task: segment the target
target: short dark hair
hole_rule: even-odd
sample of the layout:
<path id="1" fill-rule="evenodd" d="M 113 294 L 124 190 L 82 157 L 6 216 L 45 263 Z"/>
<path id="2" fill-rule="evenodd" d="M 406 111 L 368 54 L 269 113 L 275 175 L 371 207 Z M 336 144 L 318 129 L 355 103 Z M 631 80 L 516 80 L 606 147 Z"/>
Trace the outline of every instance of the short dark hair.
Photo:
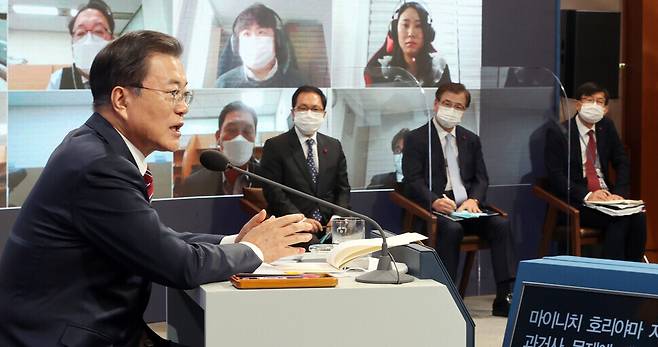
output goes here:
<path id="1" fill-rule="evenodd" d="M 242 30 L 249 27 L 254 24 L 264 28 L 271 28 L 275 30 L 277 29 L 277 21 L 278 19 L 276 13 L 268 7 L 260 3 L 255 3 L 241 12 L 236 18 L 233 25 L 233 33 L 236 35 Z"/>
<path id="2" fill-rule="evenodd" d="M 322 90 L 314 86 L 306 85 L 299 87 L 294 93 L 292 97 L 292 107 L 293 109 L 296 105 L 297 99 L 300 94 L 310 92 L 310 93 L 314 93 L 320 96 L 322 101 L 323 109 L 326 110 L 326 106 L 327 102 L 326 97 L 322 91 Z"/>
<path id="3" fill-rule="evenodd" d="M 110 43 L 97 54 L 90 69 L 90 86 L 94 101 L 94 106 L 99 106 L 109 103 L 112 89 L 117 86 L 137 86 L 141 84 L 148 72 L 150 56 L 157 53 L 180 57 L 183 50 L 179 42 L 176 38 L 160 32 L 144 30 L 127 33 Z"/>
<path id="4" fill-rule="evenodd" d="M 115 24 L 112 11 L 108 5 L 104 1 L 100 0 L 91 0 L 86 4 L 79 6 L 76 15 L 71 18 L 68 24 L 69 33 L 73 36 L 73 31 L 75 22 L 80 14 L 82 12 L 88 9 L 93 9 L 99 11 L 106 19 L 109 25 L 110 34 L 114 34 Z"/>
<path id="5" fill-rule="evenodd" d="M 257 126 L 257 115 L 254 109 L 248 106 L 240 101 L 235 101 L 226 105 L 221 111 L 218 120 L 218 129 L 220 132 L 222 127 L 227 115 L 232 112 L 237 111 L 246 112 L 251 114 L 253 118 L 255 129 Z"/>
<path id="6" fill-rule="evenodd" d="M 435 93 L 435 100 L 440 102 L 441 97 L 444 93 L 449 92 L 456 94 L 464 93 L 466 97 L 466 103 L 465 107 L 469 108 L 471 101 L 471 95 L 464 85 L 460 83 L 450 82 L 451 83 L 446 83 L 439 86 Z"/>
<path id="7" fill-rule="evenodd" d="M 405 136 L 411 131 L 407 128 L 404 128 L 402 129 L 394 135 L 394 136 L 391 143 L 391 148 L 394 153 L 396 145 L 400 140 L 401 140 L 405 138 Z"/>
<path id="8" fill-rule="evenodd" d="M 592 95 L 600 92 L 604 94 L 605 100 L 605 105 L 609 105 L 608 104 L 610 98 L 608 90 L 593 82 L 586 82 L 577 88 L 574 95 L 576 100 L 580 100 L 584 96 L 594 96 Z"/>

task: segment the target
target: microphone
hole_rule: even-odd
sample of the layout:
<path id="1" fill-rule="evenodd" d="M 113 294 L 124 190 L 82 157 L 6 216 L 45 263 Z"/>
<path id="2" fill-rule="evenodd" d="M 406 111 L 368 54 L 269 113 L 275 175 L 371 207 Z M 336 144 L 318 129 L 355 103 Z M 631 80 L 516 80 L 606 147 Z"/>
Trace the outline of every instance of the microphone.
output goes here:
<path id="1" fill-rule="evenodd" d="M 381 226 L 371 218 L 356 212 L 318 198 L 311 195 L 292 188 L 251 172 L 242 169 L 231 164 L 227 157 L 221 152 L 214 150 L 207 150 L 201 153 L 200 160 L 201 164 L 209 170 L 222 172 L 229 168 L 237 171 L 252 178 L 283 190 L 292 194 L 300 196 L 310 200 L 320 205 L 331 208 L 345 215 L 356 217 L 362 219 L 376 228 L 382 236 L 382 248 L 377 269 L 356 277 L 356 281 L 364 283 L 393 284 L 407 283 L 413 281 L 414 277 L 407 274 L 401 274 L 397 271 L 393 269 L 391 265 L 393 260 L 388 250 L 385 233 Z"/>

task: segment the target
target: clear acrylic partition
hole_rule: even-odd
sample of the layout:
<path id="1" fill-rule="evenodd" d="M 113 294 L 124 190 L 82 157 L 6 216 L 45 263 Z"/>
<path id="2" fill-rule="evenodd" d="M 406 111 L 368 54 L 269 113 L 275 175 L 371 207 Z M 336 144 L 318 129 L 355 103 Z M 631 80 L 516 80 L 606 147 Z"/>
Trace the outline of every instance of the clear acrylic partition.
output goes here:
<path id="1" fill-rule="evenodd" d="M 8 114 L 7 180 L 8 202 L 8 207 L 21 206 L 40 175 L 50 155 L 70 131 L 79 127 L 92 115 L 92 96 L 89 90 L 60 91 L 9 91 Z M 149 168 L 153 172 L 155 185 L 155 198 L 162 198 L 171 197 L 172 175 L 172 154 L 168 152 L 155 152 L 147 158 Z"/>
<path id="2" fill-rule="evenodd" d="M 349 180 L 353 190 L 366 189 L 394 189 L 403 179 L 401 168 L 401 156 L 404 145 L 404 138 L 410 132 L 427 124 L 432 114 L 431 110 L 434 91 L 421 88 L 417 80 L 407 70 L 399 68 L 377 69 L 366 69 L 362 67 L 334 68 L 333 73 L 345 76 L 376 76 L 368 88 L 354 88 L 354 84 L 346 85 L 334 85 L 331 102 L 330 134 L 340 140 L 346 154 Z M 431 167 L 431 157 L 425 148 L 421 155 L 426 156 L 422 164 L 426 168 Z M 429 181 L 424 177 L 425 183 L 429 189 Z"/>
<path id="3" fill-rule="evenodd" d="M 546 167 L 546 156 L 563 151 L 568 152 L 569 144 L 565 135 L 567 130 L 562 122 L 575 112 L 567 99 L 559 79 L 549 69 L 538 67 L 481 67 L 481 86 L 468 86 L 472 95 L 472 103 L 464 118 L 463 126 L 479 135 L 489 179 L 487 203 L 500 208 L 509 214 L 518 260 L 536 258 L 545 220 L 546 204 L 532 193 L 533 185 L 539 185 L 552 194 L 568 202 L 568 187 L 556 186 L 553 179 L 549 179 Z M 559 148 L 547 147 L 546 139 L 549 131 L 565 140 Z M 480 292 L 480 280 L 492 272 L 482 271 L 483 257 L 478 255 L 477 266 L 478 292 Z M 569 248 L 569 237 L 563 237 L 557 244 L 557 253 L 565 254 Z M 564 156 L 565 175 L 568 171 L 568 162 Z M 560 217 L 558 223 L 569 222 Z"/>

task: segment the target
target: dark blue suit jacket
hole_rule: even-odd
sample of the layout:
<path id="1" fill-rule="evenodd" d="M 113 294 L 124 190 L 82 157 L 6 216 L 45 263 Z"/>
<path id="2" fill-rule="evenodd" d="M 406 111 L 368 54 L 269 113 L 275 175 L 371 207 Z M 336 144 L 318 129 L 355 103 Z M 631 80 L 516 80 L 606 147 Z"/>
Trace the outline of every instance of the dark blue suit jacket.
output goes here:
<path id="1" fill-rule="evenodd" d="M 579 134 L 575 115 L 570 121 L 570 151 L 566 135 L 560 127 L 556 124 L 548 128 L 546 135 L 545 162 L 551 190 L 562 199 L 566 200 L 568 191 L 571 205 L 580 206 L 588 193 L 587 180 L 583 173 L 582 155 Z M 630 190 L 630 164 L 614 124 L 609 117 L 605 117 L 595 125 L 597 151 L 602 171 L 606 184 L 613 193 L 627 198 Z M 609 174 L 609 168 L 612 164 L 616 171 L 616 182 L 611 182 Z M 566 121 L 562 127 L 568 127 Z M 570 168 L 569 182 L 567 176 Z"/>
<path id="2" fill-rule="evenodd" d="M 262 175 L 272 180 L 348 209 L 350 198 L 350 187 L 348 179 L 346 160 L 341 144 L 338 140 L 317 132 L 317 144 L 319 164 L 319 172 L 317 185 L 313 184 L 312 178 L 307 166 L 303 150 L 294 127 L 287 132 L 267 140 L 264 146 L 260 166 Z M 269 214 L 279 216 L 294 213 L 302 213 L 307 217 L 311 217 L 318 204 L 299 196 L 287 193 L 280 189 L 264 184 L 263 188 L 268 204 L 267 210 Z M 331 216 L 339 213 L 327 207 L 319 206 L 322 217 L 322 224 L 326 224 Z"/>
<path id="3" fill-rule="evenodd" d="M 130 152 L 117 131 L 99 114 L 94 114 L 84 125 L 68 134 L 51 156 L 39 179 L 24 204 L 8 240 L 0 262 L 0 346 L 135 346 L 145 328 L 142 316 L 148 301 L 152 281 L 175 288 L 192 288 L 204 283 L 224 280 L 234 273 L 254 271 L 262 262 L 250 248 L 242 244 L 218 245 L 222 237 L 218 235 L 179 233 L 162 224 L 147 199 L 144 181 Z"/>
<path id="4" fill-rule="evenodd" d="M 402 164 L 406 195 L 430 210 L 432 202 L 441 197 L 445 192 L 445 187 L 447 183 L 446 165 L 442 148 L 436 128 L 432 121 L 412 131 L 406 135 Z M 488 176 L 483 158 L 480 140 L 477 135 L 458 125 L 455 133 L 458 152 L 458 161 L 461 177 L 469 198 L 478 199 L 481 205 L 485 203 L 488 186 Z M 430 157 L 430 146 L 428 142 L 428 131 L 431 131 L 431 160 Z M 430 166 L 431 164 L 432 184 L 431 189 L 429 188 Z"/>

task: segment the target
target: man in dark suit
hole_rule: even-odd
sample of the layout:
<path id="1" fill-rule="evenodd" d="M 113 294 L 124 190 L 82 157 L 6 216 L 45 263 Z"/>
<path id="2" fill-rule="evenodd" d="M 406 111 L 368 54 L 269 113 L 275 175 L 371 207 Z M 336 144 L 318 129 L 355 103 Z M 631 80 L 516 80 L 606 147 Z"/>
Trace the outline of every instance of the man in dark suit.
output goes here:
<path id="1" fill-rule="evenodd" d="M 326 115 L 326 97 L 320 89 L 312 86 L 302 86 L 295 91 L 292 98 L 292 114 L 294 125 L 289 131 L 266 141 L 263 150 L 261 161 L 261 170 L 263 175 L 275 181 L 346 208 L 349 208 L 350 186 L 348 181 L 346 161 L 340 141 L 320 133 L 318 131 Z M 267 200 L 269 213 L 273 215 L 280 215 L 292 213 L 303 213 L 313 225 L 316 231 L 320 231 L 323 225 L 327 225 L 335 211 L 298 196 L 287 193 L 276 187 L 264 186 L 264 193 Z"/>
<path id="2" fill-rule="evenodd" d="M 402 154 L 404 147 L 404 137 L 411 131 L 407 128 L 403 128 L 394 135 L 391 143 L 391 147 L 394 157 L 394 163 L 395 171 L 392 172 L 374 175 L 371 179 L 368 189 L 394 188 L 399 184 L 401 185 L 403 180 L 402 165 Z"/>
<path id="3" fill-rule="evenodd" d="M 257 116 L 254 110 L 240 101 L 235 101 L 226 105 L 220 113 L 218 121 L 218 129 L 215 134 L 219 151 L 223 152 L 232 164 L 250 172 L 256 172 L 259 164 L 253 157 L 254 144 L 256 136 Z M 237 172 L 233 169 L 229 169 L 224 172 L 212 171 L 202 167 L 185 179 L 181 185 L 175 188 L 177 196 L 226 195 L 242 194 L 242 188 L 252 186 L 249 176 Z"/>
<path id="4" fill-rule="evenodd" d="M 70 132 L 55 150 L 23 206 L 5 247 L 0 264 L 0 346 L 149 346 L 170 345 L 148 329 L 142 318 L 150 293 L 151 281 L 177 288 L 192 288 L 204 283 L 225 280 L 234 273 L 254 271 L 261 263 L 300 252 L 288 245 L 309 240 L 308 234 L 297 232 L 311 228 L 301 214 L 266 220 L 263 211 L 247 223 L 236 237 L 176 232 L 162 224 L 150 203 L 153 192 L 153 178 L 147 168 L 145 157 L 156 150 L 172 151 L 178 148 L 183 119 L 192 98 L 180 58 L 183 49 L 175 38 L 154 31 L 139 31 L 126 34 L 108 45 L 96 56 L 90 74 L 95 113 L 81 127 Z"/>
<path id="5" fill-rule="evenodd" d="M 481 212 L 480 208 L 484 206 L 488 184 L 488 177 L 482 153 L 479 137 L 459 125 L 464 112 L 470 106 L 470 94 L 461 83 L 448 83 L 439 87 L 435 95 L 434 107 L 435 117 L 427 124 L 410 132 L 405 139 L 405 145 L 403 153 L 403 170 L 406 195 L 427 208 L 445 215 L 458 211 Z M 513 251 L 509 221 L 505 218 L 498 216 L 470 219 L 458 222 L 441 215 L 438 219 L 438 235 L 436 249 L 453 280 L 456 281 L 460 244 L 465 233 L 477 233 L 490 243 L 494 275 L 497 287 L 497 294 L 493 304 L 493 315 L 506 316 L 511 302 L 510 290 L 515 276 L 516 262 Z M 432 177 L 431 189 L 429 183 L 430 164 Z M 428 144 L 428 134 L 431 130 L 431 144 Z M 432 157 L 429 156 L 430 145 Z"/>
<path id="6" fill-rule="evenodd" d="M 622 199 L 628 197 L 630 188 L 630 176 L 629 161 L 614 124 L 609 118 L 604 116 L 608 111 L 609 93 L 604 88 L 590 82 L 579 87 L 575 92 L 577 115 L 563 125 L 570 129 L 570 151 L 566 136 L 558 126 L 549 128 L 546 137 L 545 159 L 551 190 L 557 195 L 580 210 L 580 226 L 599 228 L 604 231 L 603 258 L 640 261 L 644 253 L 646 237 L 646 220 L 645 213 L 614 217 L 584 206 L 585 201 L 601 201 Z M 616 170 L 616 181 L 612 183 L 609 173 L 610 165 Z M 569 171 L 570 162 L 570 179 L 568 179 Z"/>

